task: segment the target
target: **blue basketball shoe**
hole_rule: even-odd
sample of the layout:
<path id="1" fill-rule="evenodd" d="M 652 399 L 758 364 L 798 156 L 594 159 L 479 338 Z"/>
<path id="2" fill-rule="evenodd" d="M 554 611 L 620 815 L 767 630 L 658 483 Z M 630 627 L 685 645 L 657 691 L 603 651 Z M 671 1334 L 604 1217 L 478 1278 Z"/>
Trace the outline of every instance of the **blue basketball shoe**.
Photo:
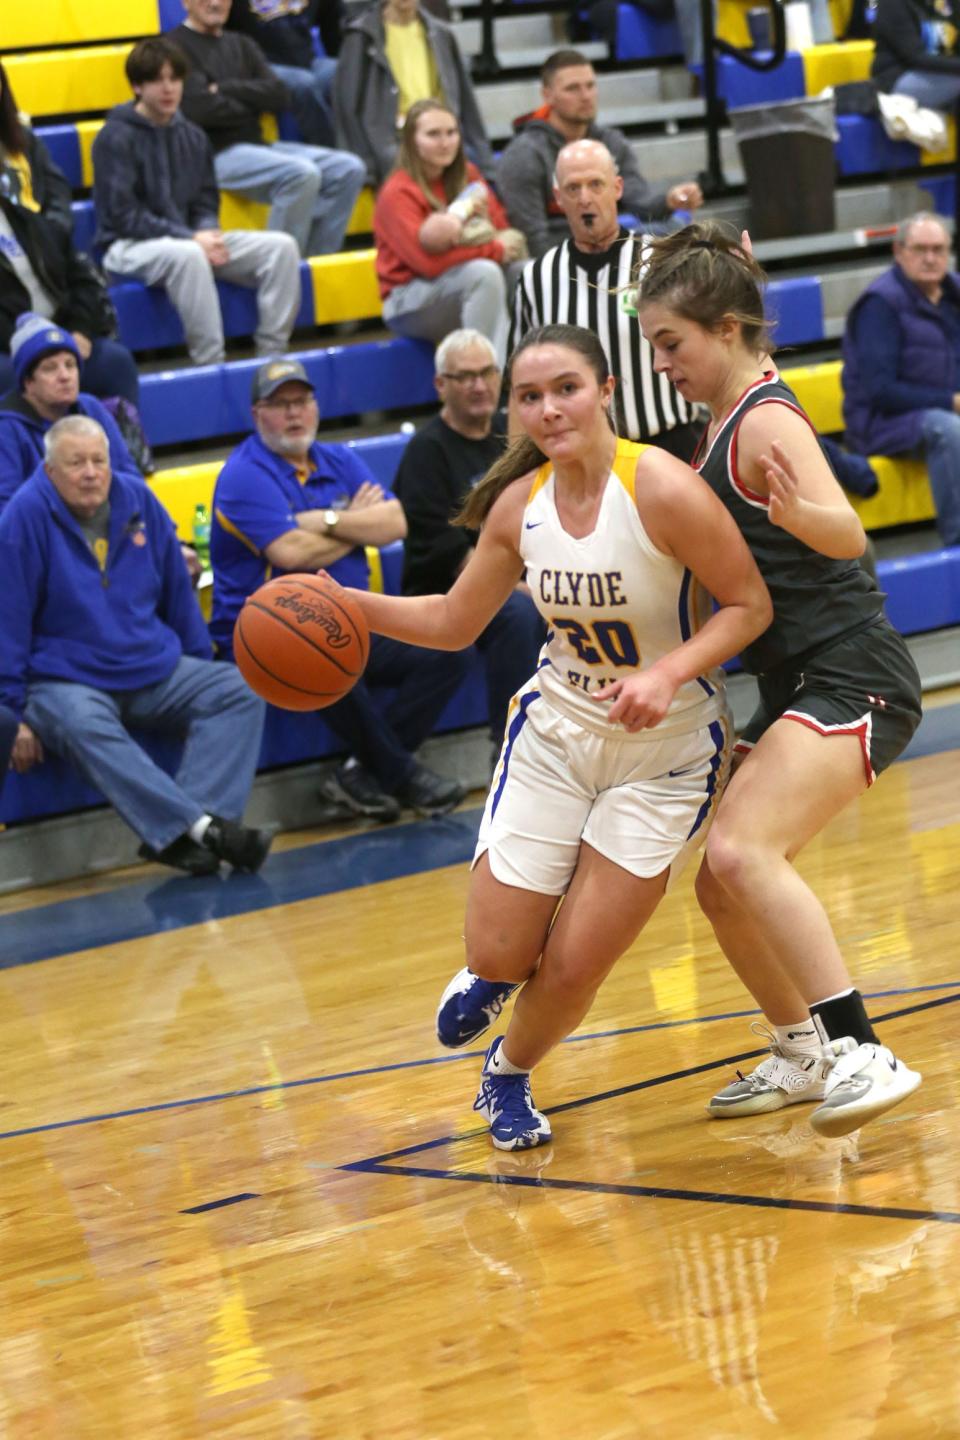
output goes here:
<path id="1" fill-rule="evenodd" d="M 534 1148 L 552 1141 L 552 1131 L 548 1118 L 535 1108 L 531 1094 L 529 1074 L 497 1074 L 491 1068 L 491 1061 L 502 1043 L 502 1037 L 496 1037 L 488 1050 L 483 1069 L 478 1094 L 473 1108 L 483 1114 L 489 1121 L 492 1143 L 497 1149 L 509 1151 Z"/>
<path id="2" fill-rule="evenodd" d="M 460 1048 L 482 1035 L 499 1016 L 507 999 L 518 988 L 516 984 L 504 982 L 488 982 L 475 975 L 465 966 L 452 979 L 442 994 L 437 1013 L 436 1026 L 439 1043 L 447 1048 Z"/>

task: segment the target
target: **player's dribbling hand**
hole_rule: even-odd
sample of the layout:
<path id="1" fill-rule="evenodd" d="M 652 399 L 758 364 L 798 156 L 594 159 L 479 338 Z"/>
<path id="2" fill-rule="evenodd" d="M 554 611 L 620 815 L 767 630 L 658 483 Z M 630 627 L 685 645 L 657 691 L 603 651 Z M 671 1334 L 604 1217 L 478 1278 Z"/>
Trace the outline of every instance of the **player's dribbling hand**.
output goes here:
<path id="1" fill-rule="evenodd" d="M 593 694 L 592 698 L 598 702 L 613 701 L 606 716 L 611 723 L 621 725 L 629 734 L 656 726 L 665 716 L 676 691 L 676 686 L 664 673 L 652 668 L 627 679 L 615 681 Z"/>
<path id="2" fill-rule="evenodd" d="M 781 442 L 773 440 L 770 454 L 761 454 L 758 459 L 768 483 L 769 497 L 768 517 L 771 523 L 781 528 L 789 529 L 803 502 L 799 493 L 799 482 L 791 461 Z"/>

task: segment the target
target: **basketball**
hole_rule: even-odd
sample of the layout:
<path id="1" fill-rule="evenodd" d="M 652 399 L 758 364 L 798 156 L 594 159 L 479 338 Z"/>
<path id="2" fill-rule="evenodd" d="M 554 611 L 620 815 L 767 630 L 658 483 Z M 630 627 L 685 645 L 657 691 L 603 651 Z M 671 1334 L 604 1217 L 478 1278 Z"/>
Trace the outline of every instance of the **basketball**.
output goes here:
<path id="1" fill-rule="evenodd" d="M 363 673 L 369 653 L 369 631 L 363 614 L 343 589 L 327 575 L 305 574 L 276 577 L 247 598 L 234 626 L 234 654 L 239 670 L 250 687 L 269 703 L 286 710 L 307 711 L 327 707 L 346 695 Z"/>

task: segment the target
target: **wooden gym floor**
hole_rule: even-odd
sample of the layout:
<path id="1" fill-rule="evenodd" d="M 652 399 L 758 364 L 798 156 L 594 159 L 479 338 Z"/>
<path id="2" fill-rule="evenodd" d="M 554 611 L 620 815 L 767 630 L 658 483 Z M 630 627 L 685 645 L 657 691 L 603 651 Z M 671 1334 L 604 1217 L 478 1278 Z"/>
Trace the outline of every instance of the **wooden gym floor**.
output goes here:
<path id="1" fill-rule="evenodd" d="M 661 1439 L 916 1440 L 960 1436 L 960 1088 L 955 1057 L 960 1036 L 960 705 L 930 711 L 919 745 L 802 857 L 802 868 L 825 900 L 884 1040 L 924 1073 L 923 1088 L 897 1111 L 843 1141 L 817 1139 L 803 1106 L 752 1119 L 709 1121 L 703 1102 L 762 1049 L 750 1001 L 720 957 L 686 880 L 605 985 L 587 1022 L 535 1075 L 535 1097 L 554 1116 L 555 1144 L 524 1156 L 494 1153 L 471 1108 L 482 1051 L 442 1052 L 431 1031 L 436 998 L 460 960 L 461 913 L 480 796 L 445 821 L 286 839 L 259 876 L 191 881 L 144 869 L 13 898 L 0 904 L 0 1279 L 0 1440 L 521 1440 Z"/>

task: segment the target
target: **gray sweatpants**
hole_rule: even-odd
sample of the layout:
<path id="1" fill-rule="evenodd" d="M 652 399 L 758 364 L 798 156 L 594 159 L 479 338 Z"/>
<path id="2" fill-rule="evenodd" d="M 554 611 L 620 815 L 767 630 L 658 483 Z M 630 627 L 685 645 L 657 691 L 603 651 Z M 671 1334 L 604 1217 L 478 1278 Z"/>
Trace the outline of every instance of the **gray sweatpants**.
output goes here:
<path id="1" fill-rule="evenodd" d="M 299 251 L 295 240 L 285 233 L 252 231 L 229 231 L 222 234 L 230 255 L 229 262 L 213 269 L 200 245 L 195 240 L 170 237 L 144 241 L 123 239 L 115 241 L 104 254 L 103 267 L 118 275 L 134 277 L 147 284 L 165 288 L 181 319 L 191 360 L 196 364 L 216 364 L 224 359 L 223 323 L 215 280 L 222 279 L 257 290 L 258 324 L 254 338 L 258 355 L 280 354 L 286 349 L 300 304 Z"/>
<path id="2" fill-rule="evenodd" d="M 472 327 L 488 338 L 494 346 L 500 367 L 504 364 L 509 325 L 508 310 L 508 277 L 500 265 L 490 259 L 478 258 L 457 265 L 431 280 L 417 278 L 392 290 L 383 303 L 383 319 L 390 329 L 404 336 L 427 339 L 437 343 L 454 329 Z"/>

